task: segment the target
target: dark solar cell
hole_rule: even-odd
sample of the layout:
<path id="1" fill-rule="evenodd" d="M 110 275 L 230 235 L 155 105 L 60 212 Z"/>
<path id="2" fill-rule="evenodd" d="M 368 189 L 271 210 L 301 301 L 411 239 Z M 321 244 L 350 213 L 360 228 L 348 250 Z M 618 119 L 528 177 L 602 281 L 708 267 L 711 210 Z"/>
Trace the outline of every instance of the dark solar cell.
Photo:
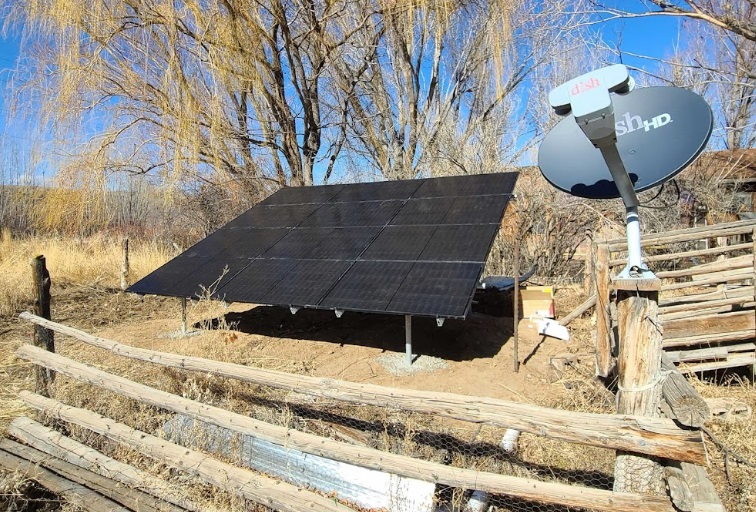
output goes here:
<path id="1" fill-rule="evenodd" d="M 335 228 L 307 257 L 310 259 L 333 259 L 354 260 L 363 252 L 370 242 L 380 232 L 381 228 L 377 227 L 365 227 Z"/>
<path id="2" fill-rule="evenodd" d="M 300 227 L 337 227 L 360 226 L 382 226 L 386 225 L 402 205 L 402 201 L 394 200 L 390 201 L 344 203 L 332 203 L 326 204 L 316 211 L 302 223 Z"/>
<path id="3" fill-rule="evenodd" d="M 227 229 L 251 227 L 263 228 L 284 227 L 296 227 L 322 205 L 318 204 L 309 204 L 279 205 L 272 206 L 262 205 L 257 205 L 244 213 L 224 226 Z"/>
<path id="4" fill-rule="evenodd" d="M 292 204 L 315 203 L 321 203 L 326 202 L 339 192 L 343 187 L 343 185 L 326 185 L 328 186 L 306 187 L 283 187 L 260 203 L 262 205 L 275 205 Z"/>
<path id="5" fill-rule="evenodd" d="M 387 226 L 370 245 L 360 259 L 365 260 L 404 260 L 415 261 L 427 244 L 435 230 L 437 226 Z"/>
<path id="6" fill-rule="evenodd" d="M 511 196 L 509 195 L 492 195 L 490 196 L 469 196 L 456 198 L 443 220 L 443 224 L 482 224 L 491 223 L 500 224 L 503 212 Z"/>
<path id="7" fill-rule="evenodd" d="M 517 177 L 517 173 L 498 173 L 494 174 L 487 174 L 445 177 L 426 180 L 413 196 L 413 198 L 455 196 L 485 195 L 492 194 L 511 194 Z"/>
<path id="8" fill-rule="evenodd" d="M 330 202 L 351 202 L 402 199 L 409 199 L 423 182 L 423 180 L 405 180 L 403 181 L 394 181 L 374 183 L 361 183 L 344 185 L 343 189 L 340 192 L 330 199 Z"/>
<path id="9" fill-rule="evenodd" d="M 194 271 L 202 265 L 207 259 L 196 257 L 190 257 L 185 254 L 181 254 L 163 265 L 130 287 L 129 290 L 135 293 L 162 295 L 180 297 L 186 297 L 191 296 L 191 290 L 189 295 L 183 294 L 177 285 L 184 280 L 189 278 Z"/>
<path id="10" fill-rule="evenodd" d="M 455 198 L 451 197 L 444 197 L 441 198 L 412 199 L 406 202 L 391 222 L 392 225 L 413 225 L 436 224 L 440 223 L 453 203 Z"/>
<path id="11" fill-rule="evenodd" d="M 489 224 L 485 225 L 443 225 L 438 227 L 425 249 L 417 259 L 423 261 L 454 261 L 485 262 L 491 245 L 499 227 L 498 224 Z"/>
<path id="12" fill-rule="evenodd" d="M 309 253 L 323 241 L 333 230 L 333 228 L 295 228 L 262 255 L 266 258 L 292 258 L 299 259 L 307 257 Z"/>
<path id="13" fill-rule="evenodd" d="M 340 260 L 303 260 L 272 289 L 263 298 L 263 303 L 303 306 L 314 306 L 318 304 L 353 262 Z"/>
<path id="14" fill-rule="evenodd" d="M 322 302 L 320 306 L 328 308 L 378 312 L 384 311 L 396 291 L 410 270 L 413 264 L 409 262 L 393 262 L 357 261 L 349 270 Z"/>
<path id="15" fill-rule="evenodd" d="M 295 259 L 255 259 L 233 279 L 218 290 L 216 296 L 221 299 L 236 302 L 263 303 L 263 297 L 300 262 Z"/>
<path id="16" fill-rule="evenodd" d="M 229 282 L 242 270 L 254 260 L 243 258 L 217 257 L 213 259 L 201 258 L 202 262 L 192 273 L 187 275 L 181 282 L 176 283 L 175 288 L 183 297 L 209 297 L 217 290 Z"/>
<path id="17" fill-rule="evenodd" d="M 183 254 L 187 256 L 215 257 L 220 256 L 235 257 L 251 259 L 261 255 L 282 238 L 289 232 L 289 228 L 257 229 L 253 228 L 237 229 L 228 229 L 224 227 L 216 231 L 187 250 Z"/>
<path id="18" fill-rule="evenodd" d="M 387 310 L 397 312 L 414 311 L 420 314 L 448 317 L 464 317 L 483 267 L 483 263 L 434 263 L 416 262 L 413 267 L 391 301 Z"/>

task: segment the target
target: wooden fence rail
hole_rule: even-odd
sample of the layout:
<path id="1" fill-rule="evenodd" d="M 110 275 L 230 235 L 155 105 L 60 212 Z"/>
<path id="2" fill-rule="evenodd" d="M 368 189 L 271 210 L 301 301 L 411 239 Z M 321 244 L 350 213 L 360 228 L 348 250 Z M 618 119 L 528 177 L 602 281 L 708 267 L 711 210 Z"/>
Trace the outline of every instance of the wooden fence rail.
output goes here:
<path id="1" fill-rule="evenodd" d="M 19 356 L 42 366 L 57 369 L 61 374 L 104 388 L 135 400 L 168 410 L 245 435 L 249 435 L 285 446 L 332 459 L 399 475 L 461 488 L 473 489 L 547 503 L 609 511 L 636 512 L 639 508 L 645 510 L 670 512 L 674 510 L 667 498 L 615 492 L 458 468 L 354 445 L 346 444 L 279 426 L 267 424 L 248 417 L 180 397 L 124 379 L 28 345 L 19 349 Z M 241 483 L 238 479 L 231 479 L 232 471 L 211 467 L 216 463 L 205 456 L 200 461 L 188 450 L 171 444 L 86 410 L 68 406 L 58 401 L 23 391 L 18 395 L 28 405 L 64 421 L 73 423 L 126 444 L 148 455 L 170 459 L 173 464 L 186 469 L 202 468 L 227 480 L 236 487 Z M 256 487 L 258 494 L 271 490 L 266 486 Z M 288 505 L 280 510 L 300 510 Z M 268 505 L 278 508 L 282 502 Z M 313 510 L 312 505 L 308 505 L 307 510 Z"/>
<path id="2" fill-rule="evenodd" d="M 681 429 L 671 420 L 638 416 L 581 413 L 554 409 L 496 399 L 436 392 L 408 390 L 298 375 L 193 357 L 160 352 L 128 346 L 114 341 L 96 337 L 79 330 L 23 312 L 21 318 L 121 356 L 179 369 L 201 372 L 310 395 L 353 403 L 387 407 L 442 416 L 474 423 L 482 423 L 509 428 L 570 442 L 651 455 L 697 463 L 706 463 L 705 451 L 700 433 Z M 59 356 L 26 346 L 19 349 L 19 355 L 41 365 L 52 367 L 75 364 L 93 371 L 90 367 L 73 362 L 62 362 Z M 96 384 L 105 387 L 114 387 L 112 382 L 100 383 L 105 377 L 99 377 Z"/>

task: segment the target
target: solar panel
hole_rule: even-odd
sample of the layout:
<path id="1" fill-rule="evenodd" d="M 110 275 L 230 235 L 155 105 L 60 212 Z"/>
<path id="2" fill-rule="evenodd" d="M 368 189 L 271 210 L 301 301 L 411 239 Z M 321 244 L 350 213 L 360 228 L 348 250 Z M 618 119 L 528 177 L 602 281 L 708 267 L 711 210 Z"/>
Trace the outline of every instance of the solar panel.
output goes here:
<path id="1" fill-rule="evenodd" d="M 129 288 L 135 293 L 190 297 L 213 291 L 215 297 L 230 301 L 330 309 L 460 318 L 467 316 L 476 286 L 517 178 L 516 172 L 495 174 L 313 187 L 283 188 Z"/>

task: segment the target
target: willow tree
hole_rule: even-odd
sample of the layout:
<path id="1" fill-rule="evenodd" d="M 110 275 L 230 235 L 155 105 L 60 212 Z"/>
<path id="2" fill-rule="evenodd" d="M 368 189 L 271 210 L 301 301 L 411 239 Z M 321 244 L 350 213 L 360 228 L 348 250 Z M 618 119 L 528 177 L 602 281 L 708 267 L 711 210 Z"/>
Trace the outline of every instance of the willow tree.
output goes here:
<path id="1" fill-rule="evenodd" d="M 232 188 L 253 199 L 281 185 L 308 185 L 351 167 L 366 168 L 379 177 L 391 179 L 443 172 L 466 173 L 496 170 L 509 151 L 511 159 L 528 144 L 524 139 L 528 78 L 535 68 L 552 57 L 564 38 L 567 2 L 524 0 L 256 0 L 0 0 L 10 11 L 5 27 L 23 26 L 22 53 L 29 70 L 16 107 L 41 114 L 38 124 L 58 134 L 58 149 L 66 152 L 65 168 L 73 174 L 95 173 L 103 184 L 114 171 L 149 174 L 185 187 Z"/>
<path id="2" fill-rule="evenodd" d="M 278 184 L 311 184 L 323 137 L 323 110 L 328 69 L 350 43 L 353 32 L 360 29 L 358 21 L 348 17 L 347 1 L 267 0 L 263 2 L 182 0 L 62 0 L 54 2 L 32 0 L 13 2 L 6 24 L 24 24 L 22 52 L 33 68 L 22 97 L 43 113 L 43 124 L 54 128 L 61 140 L 70 140 L 76 131 L 86 137 L 73 164 L 79 168 L 122 170 L 139 173 L 162 172 L 166 177 L 232 180 L 254 193 L 270 182 Z"/>

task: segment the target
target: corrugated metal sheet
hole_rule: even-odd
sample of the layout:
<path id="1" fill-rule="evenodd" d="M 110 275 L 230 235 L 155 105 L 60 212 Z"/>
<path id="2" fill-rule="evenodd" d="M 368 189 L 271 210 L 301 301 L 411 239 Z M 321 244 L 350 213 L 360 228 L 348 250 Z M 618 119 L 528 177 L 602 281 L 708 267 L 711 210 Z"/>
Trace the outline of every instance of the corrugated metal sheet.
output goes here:
<path id="1" fill-rule="evenodd" d="M 245 435 L 241 436 L 223 428 L 197 421 L 179 414 L 165 424 L 164 429 L 169 439 L 180 444 L 220 455 L 268 475 L 276 477 L 298 486 L 316 489 L 326 493 L 336 493 L 339 498 L 366 508 L 385 509 L 391 512 L 433 512 L 435 484 L 360 467 L 313 455 Z"/>

